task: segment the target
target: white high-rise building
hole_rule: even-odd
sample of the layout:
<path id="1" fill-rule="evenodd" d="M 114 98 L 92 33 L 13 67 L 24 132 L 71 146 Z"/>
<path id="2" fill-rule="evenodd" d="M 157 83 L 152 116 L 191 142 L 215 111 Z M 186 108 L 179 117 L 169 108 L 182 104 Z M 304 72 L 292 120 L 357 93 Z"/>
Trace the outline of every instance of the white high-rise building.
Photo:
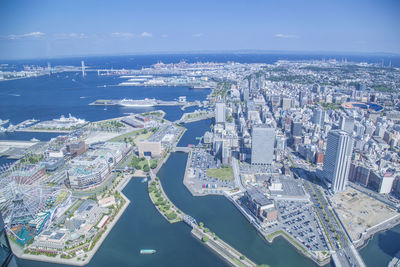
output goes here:
<path id="1" fill-rule="evenodd" d="M 275 138 L 275 128 L 270 127 L 266 125 L 254 125 L 252 131 L 252 139 L 251 160 L 251 164 L 258 164 L 262 165 L 267 164 L 272 164 L 274 154 Z"/>
<path id="2" fill-rule="evenodd" d="M 353 144 L 351 137 L 345 132 L 341 130 L 333 130 L 329 132 L 328 137 L 327 145 L 323 168 L 324 176 L 327 182 L 331 185 L 331 189 L 334 193 L 339 192 L 345 190 L 350 169 L 351 157 L 352 152 Z"/>
<path id="3" fill-rule="evenodd" d="M 220 123 L 225 123 L 226 111 L 225 104 L 223 103 L 216 103 L 216 110 L 215 119 L 217 124 Z"/>

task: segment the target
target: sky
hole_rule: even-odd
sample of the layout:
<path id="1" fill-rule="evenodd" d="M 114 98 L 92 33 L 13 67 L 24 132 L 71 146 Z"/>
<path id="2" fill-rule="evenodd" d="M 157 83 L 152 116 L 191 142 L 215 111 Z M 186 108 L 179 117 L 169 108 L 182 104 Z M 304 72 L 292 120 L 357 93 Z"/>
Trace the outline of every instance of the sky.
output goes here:
<path id="1" fill-rule="evenodd" d="M 0 0 L 0 59 L 49 58 L 64 56 L 109 55 L 144 53 L 255 50 L 281 51 L 383 53 L 400 53 L 400 0 L 254 0 L 187 0 L 183 1 L 169 0 L 112 1 L 94 0 L 39 0 L 35 1 L 7 0 Z"/>

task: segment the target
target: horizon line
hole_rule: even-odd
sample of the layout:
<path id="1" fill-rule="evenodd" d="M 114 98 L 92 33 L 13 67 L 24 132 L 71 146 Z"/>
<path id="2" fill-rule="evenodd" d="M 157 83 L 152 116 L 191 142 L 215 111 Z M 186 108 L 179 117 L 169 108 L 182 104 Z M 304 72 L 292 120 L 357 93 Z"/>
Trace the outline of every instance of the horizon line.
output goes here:
<path id="1" fill-rule="evenodd" d="M 238 49 L 234 50 L 194 50 L 172 51 L 155 51 L 135 52 L 113 53 L 74 54 L 68 55 L 59 55 L 44 57 L 46 56 L 30 57 L 22 57 L 0 58 L 0 60 L 8 60 L 12 61 L 25 60 L 45 60 L 56 59 L 93 57 L 122 56 L 149 55 L 158 55 L 201 54 L 255 54 L 253 55 L 262 54 L 285 54 L 292 55 L 296 54 L 311 55 L 331 56 L 336 55 L 349 56 L 362 55 L 387 56 L 385 57 L 391 56 L 396 57 L 400 56 L 400 53 L 390 52 L 366 52 L 344 51 L 315 50 L 311 51 L 305 50 L 275 50 L 253 49 Z"/>

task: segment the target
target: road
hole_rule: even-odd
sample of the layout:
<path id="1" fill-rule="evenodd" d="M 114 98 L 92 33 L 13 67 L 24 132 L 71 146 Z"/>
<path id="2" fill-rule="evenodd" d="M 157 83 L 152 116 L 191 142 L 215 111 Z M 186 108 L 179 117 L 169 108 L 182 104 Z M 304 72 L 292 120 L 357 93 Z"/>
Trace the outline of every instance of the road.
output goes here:
<path id="1" fill-rule="evenodd" d="M 246 190 L 242 184 L 240 177 L 239 169 L 239 165 L 238 160 L 234 157 L 232 157 L 232 165 L 235 181 L 235 185 L 240 191 L 245 192 Z"/>
<path id="2" fill-rule="evenodd" d="M 309 193 L 312 201 L 316 208 L 315 209 L 320 219 L 321 223 L 324 227 L 328 236 L 328 242 L 331 246 L 331 249 L 336 251 L 338 256 L 337 258 L 340 262 L 341 266 L 357 266 L 362 267 L 366 266 L 358 252 L 354 247 L 341 226 L 338 218 L 334 214 L 331 207 L 327 201 L 324 194 L 319 186 L 307 180 L 309 180 L 305 171 L 299 168 L 299 173 L 302 178 L 304 178 L 303 183 L 306 189 Z"/>

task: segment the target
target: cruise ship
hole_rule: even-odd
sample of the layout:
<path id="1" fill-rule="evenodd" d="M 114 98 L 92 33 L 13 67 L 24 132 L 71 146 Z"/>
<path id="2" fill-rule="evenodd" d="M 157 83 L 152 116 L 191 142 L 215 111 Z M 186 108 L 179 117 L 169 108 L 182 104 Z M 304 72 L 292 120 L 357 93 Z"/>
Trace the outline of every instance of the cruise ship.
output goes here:
<path id="1" fill-rule="evenodd" d="M 150 99 L 147 98 L 140 100 L 127 99 L 123 99 L 118 102 L 118 104 L 122 106 L 133 107 L 151 107 L 156 105 L 157 103 L 158 102 L 154 99 Z"/>

